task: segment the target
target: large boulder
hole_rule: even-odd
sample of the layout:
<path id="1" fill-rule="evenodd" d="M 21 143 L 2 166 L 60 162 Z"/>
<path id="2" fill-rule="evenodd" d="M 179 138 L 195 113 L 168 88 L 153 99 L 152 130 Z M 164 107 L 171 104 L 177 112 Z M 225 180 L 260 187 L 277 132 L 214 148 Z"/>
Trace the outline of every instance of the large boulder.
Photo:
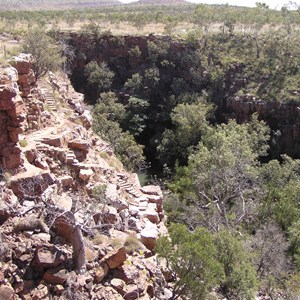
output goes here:
<path id="1" fill-rule="evenodd" d="M 140 235 L 141 237 L 141 241 L 149 250 L 153 251 L 156 245 L 156 244 L 158 237 L 158 229 L 156 225 L 148 221 L 146 224 L 145 228 L 141 231 Z"/>
<path id="2" fill-rule="evenodd" d="M 113 249 L 106 254 L 101 260 L 100 263 L 106 263 L 109 267 L 110 269 L 114 269 L 122 265 L 125 261 L 127 256 L 126 257 L 126 252 L 124 247 L 119 247 L 121 248 Z"/>

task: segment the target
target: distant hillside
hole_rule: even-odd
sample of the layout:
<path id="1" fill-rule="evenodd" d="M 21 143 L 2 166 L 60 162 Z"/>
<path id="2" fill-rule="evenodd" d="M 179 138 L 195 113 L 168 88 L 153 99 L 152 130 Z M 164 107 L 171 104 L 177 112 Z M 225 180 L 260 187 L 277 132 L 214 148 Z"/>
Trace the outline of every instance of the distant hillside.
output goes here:
<path id="1" fill-rule="evenodd" d="M 168 5 L 183 4 L 187 4 L 187 1 L 185 0 L 140 0 L 136 3 L 138 4 L 147 5 Z"/>
<path id="2" fill-rule="evenodd" d="M 121 5 L 122 3 L 117 0 L 9 0 L 11 1 L 4 0 L 0 0 L 0 11 L 7 10 L 26 10 L 49 9 L 71 9 L 88 8 Z"/>

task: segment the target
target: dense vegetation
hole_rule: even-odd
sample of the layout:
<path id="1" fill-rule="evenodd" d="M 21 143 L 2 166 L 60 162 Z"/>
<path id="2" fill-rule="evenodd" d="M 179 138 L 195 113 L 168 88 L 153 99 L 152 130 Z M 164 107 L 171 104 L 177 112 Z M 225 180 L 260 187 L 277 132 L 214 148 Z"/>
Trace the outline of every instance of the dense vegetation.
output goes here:
<path id="1" fill-rule="evenodd" d="M 123 49 L 125 41 L 122 37 L 107 35 L 95 24 L 87 25 L 77 36 L 88 49 L 83 55 L 76 47 L 76 41 L 66 38 L 64 42 L 85 65 L 85 69 L 76 69 L 76 62 L 69 59 L 72 78 L 77 87 L 84 88 L 87 99 L 94 102 L 94 131 L 113 145 L 116 153 L 128 168 L 139 169 L 144 166 L 142 148 L 137 142 L 144 144 L 146 157 L 156 163 L 156 172 L 160 170 L 162 179 L 169 192 L 164 203 L 167 212 L 171 239 L 163 238 L 159 241 L 156 251 L 173 273 L 173 299 L 214 299 L 210 292 L 214 290 L 230 299 L 253 299 L 257 289 L 267 293 L 274 299 L 298 299 L 300 283 L 300 197 L 300 161 L 282 153 L 274 152 L 276 145 L 275 132 L 254 113 L 248 123 L 238 124 L 236 120 L 221 119 L 224 99 L 260 99 L 264 101 L 299 102 L 300 42 L 298 23 L 300 11 L 273 11 L 262 5 L 243 13 L 244 9 L 201 5 L 186 7 L 171 16 L 177 8 L 166 9 L 157 15 L 158 20 L 167 20 L 166 24 L 176 21 L 176 17 L 197 23 L 199 27 L 177 43 L 167 37 L 147 41 L 146 50 L 135 46 L 130 49 L 126 58 L 119 59 L 109 55 L 92 59 L 91 53 L 98 53 L 104 48 Z M 153 20 L 157 8 L 152 8 L 146 18 Z M 124 14 L 120 13 L 118 18 L 137 15 L 129 10 Z M 221 24 L 217 31 L 211 31 L 211 25 L 217 21 Z M 62 35 L 52 30 L 51 35 L 61 40 Z M 269 24 L 268 30 L 262 30 L 263 24 Z M 282 26 L 272 27 L 273 20 Z M 194 11 L 191 19 L 186 12 Z"/>
<path id="2" fill-rule="evenodd" d="M 117 0 L 59 0 L 50 0 L 52 1 L 46 0 L 12 0 L 8 2 L 4 0 L 0 0 L 1 10 L 28 10 L 51 9 L 61 9 L 80 8 L 91 7 L 108 6 L 119 5 L 122 3 Z"/>
<path id="3" fill-rule="evenodd" d="M 281 11 L 271 10 L 264 4 L 258 3 L 256 8 L 235 7 L 226 5 L 213 5 L 199 4 L 199 5 L 188 3 L 185 5 L 157 5 L 153 6 L 141 5 L 119 5 L 111 7 L 91 8 L 85 8 L 84 4 L 95 3 L 95 1 L 88 0 L 82 1 L 51 1 L 47 0 L 30 2 L 26 1 L 17 0 L 15 1 L 2 1 L 0 13 L 0 31 L 10 32 L 18 35 L 23 34 L 29 28 L 35 25 L 43 26 L 49 29 L 51 27 L 61 27 L 64 29 L 73 28 L 77 23 L 79 26 L 92 22 L 103 25 L 107 28 L 108 23 L 118 26 L 125 23 L 131 24 L 140 30 L 149 23 L 160 24 L 164 27 L 165 33 L 170 34 L 175 30 L 177 25 L 183 24 L 177 33 L 184 34 L 187 23 L 204 30 L 205 32 L 216 31 L 225 27 L 233 31 L 242 32 L 257 32 L 262 29 L 277 28 L 284 25 L 299 26 L 300 21 L 299 14 L 299 10 L 289 10 L 290 7 L 297 8 L 291 4 L 282 7 Z M 70 2 L 76 8 L 81 9 L 67 9 L 61 10 Z M 37 6 L 42 4 L 42 8 Z M 111 5 L 115 3 L 110 1 Z"/>
<path id="4" fill-rule="evenodd" d="M 300 161 L 286 156 L 277 157 L 280 160 L 270 160 L 269 151 L 270 139 L 275 135 L 266 124 L 254 114 L 249 123 L 239 124 L 234 120 L 218 124 L 222 100 L 228 97 L 240 97 L 249 96 L 269 101 L 298 101 L 299 79 L 299 36 L 297 31 L 289 32 L 285 28 L 256 36 L 239 34 L 232 34 L 229 29 L 217 34 L 196 36 L 191 34 L 181 52 L 173 52 L 171 40 L 159 39 L 147 42 L 147 53 L 136 47 L 129 50 L 128 59 L 144 57 L 142 63 L 131 69 L 113 57 L 102 63 L 92 61 L 86 65 L 85 75 L 88 85 L 95 74 L 91 70 L 99 70 L 98 86 L 86 90 L 87 96 L 93 98 L 95 90 L 102 93 L 95 107 L 94 117 L 99 127 L 98 132 L 110 140 L 110 130 L 103 131 L 112 120 L 146 146 L 147 158 L 155 156 L 162 171 L 164 181 L 171 192 L 165 202 L 169 223 L 183 224 L 171 226 L 171 240 L 161 239 L 157 251 L 167 262 L 168 267 L 175 272 L 174 299 L 179 296 L 189 299 L 205 299 L 212 288 L 218 287 L 217 291 L 231 299 L 252 299 L 258 288 L 276 297 L 284 291 L 286 299 L 292 299 L 297 293 L 299 253 L 299 197 Z M 98 45 L 106 45 L 105 41 L 113 37 L 98 34 Z M 98 118 L 99 107 L 105 107 L 108 118 Z M 123 39 L 114 37 L 120 48 L 124 43 Z M 102 77 L 111 79 L 109 88 Z M 125 92 L 127 98 L 121 99 Z"/>

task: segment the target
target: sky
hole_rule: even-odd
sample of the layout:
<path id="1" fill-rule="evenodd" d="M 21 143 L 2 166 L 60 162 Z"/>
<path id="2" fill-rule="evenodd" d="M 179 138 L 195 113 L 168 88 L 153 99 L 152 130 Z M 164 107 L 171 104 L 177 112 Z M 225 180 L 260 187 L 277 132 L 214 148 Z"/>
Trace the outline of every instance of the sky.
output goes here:
<path id="1" fill-rule="evenodd" d="M 224 4 L 228 3 L 230 5 L 235 5 L 244 6 L 255 7 L 255 3 L 258 2 L 262 2 L 267 4 L 270 8 L 279 9 L 283 6 L 289 2 L 289 0 L 240 0 L 192 0 L 188 0 L 189 2 L 198 3 L 217 4 Z M 137 1 L 138 0 L 120 0 L 121 2 L 126 3 Z M 295 0 L 297 1 L 292 1 L 294 2 L 298 5 L 300 5 L 300 0 Z"/>

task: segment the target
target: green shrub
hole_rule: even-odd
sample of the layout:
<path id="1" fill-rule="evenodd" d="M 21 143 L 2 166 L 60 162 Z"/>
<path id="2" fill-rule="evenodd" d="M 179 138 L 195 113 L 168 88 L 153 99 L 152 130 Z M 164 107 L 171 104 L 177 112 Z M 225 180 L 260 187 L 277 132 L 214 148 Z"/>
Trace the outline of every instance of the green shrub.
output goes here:
<path id="1" fill-rule="evenodd" d="M 25 139 L 21 140 L 19 142 L 20 147 L 26 147 L 28 144 L 27 140 Z"/>

